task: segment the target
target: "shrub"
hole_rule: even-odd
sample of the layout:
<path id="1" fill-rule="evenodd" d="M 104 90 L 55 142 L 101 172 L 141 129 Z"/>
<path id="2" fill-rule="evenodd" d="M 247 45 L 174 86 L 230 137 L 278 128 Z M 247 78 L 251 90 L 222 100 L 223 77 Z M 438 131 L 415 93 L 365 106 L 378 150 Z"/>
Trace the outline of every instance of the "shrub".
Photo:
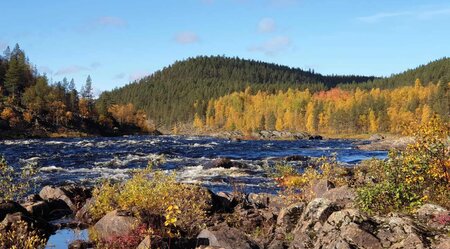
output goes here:
<path id="1" fill-rule="evenodd" d="M 95 189 L 94 194 L 95 201 L 90 209 L 90 213 L 98 219 L 111 210 L 117 209 L 130 210 L 145 223 L 155 230 L 164 230 L 158 232 L 166 236 L 194 236 L 202 228 L 206 215 L 206 210 L 209 210 L 210 197 L 207 191 L 202 188 L 197 186 L 177 183 L 175 173 L 168 173 L 158 170 L 153 170 L 151 163 L 148 168 L 136 172 L 133 177 L 121 185 L 106 182 Z"/>
<path id="2" fill-rule="evenodd" d="M 98 186 L 94 188 L 93 193 L 94 203 L 90 206 L 89 211 L 90 214 L 95 221 L 100 219 L 109 212 L 115 210 L 118 206 L 117 201 L 119 194 L 119 185 L 113 183 L 109 181 L 104 181 Z"/>
<path id="3" fill-rule="evenodd" d="M 348 178 L 349 174 L 347 169 L 339 165 L 335 156 L 329 158 L 323 157 L 311 161 L 309 166 L 300 174 L 293 166 L 287 165 L 276 165 L 275 171 L 272 175 L 277 177 L 275 179 L 284 190 L 284 196 L 288 198 L 288 200 L 308 199 L 314 198 L 312 191 L 312 185 L 322 179 L 326 179 L 334 184 L 334 185 L 339 186 L 347 184 L 349 180 Z"/>
<path id="4" fill-rule="evenodd" d="M 388 156 L 387 160 L 378 162 L 382 172 L 378 168 L 373 174 L 380 178 L 378 181 L 359 188 L 357 201 L 360 207 L 367 212 L 384 213 L 391 211 L 411 211 L 426 201 L 434 202 L 447 208 L 450 208 L 450 193 L 448 190 L 450 187 L 450 165 L 448 141 L 448 124 L 444 124 L 437 118 L 432 118 L 429 123 L 420 127 L 414 132 L 415 142 L 411 144 L 403 151 L 391 151 Z"/>
<path id="5" fill-rule="evenodd" d="M 0 156 L 0 199 L 7 200 L 12 200 L 16 201 L 22 197 L 30 191 L 36 186 L 36 177 L 37 171 L 33 165 L 28 165 L 21 170 L 22 171 L 17 171 L 13 168 L 8 165 L 4 158 Z"/>
<path id="6" fill-rule="evenodd" d="M 0 248 L 21 249 L 44 249 L 46 244 L 46 240 L 34 230 L 30 230 L 26 222 L 22 221 L 14 222 L 6 231 L 3 231 L 0 224 L 0 230 L 2 230 L 2 233 L 0 233 Z"/>

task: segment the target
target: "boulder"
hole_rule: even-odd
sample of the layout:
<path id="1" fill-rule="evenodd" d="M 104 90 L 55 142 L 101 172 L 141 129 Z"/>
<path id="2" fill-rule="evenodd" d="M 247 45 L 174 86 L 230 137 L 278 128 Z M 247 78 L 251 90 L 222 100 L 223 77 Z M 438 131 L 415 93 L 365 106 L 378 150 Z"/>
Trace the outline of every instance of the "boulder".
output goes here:
<path id="1" fill-rule="evenodd" d="M 351 207 L 356 197 L 356 190 L 347 186 L 342 186 L 340 187 L 334 188 L 329 190 L 324 193 L 323 193 L 322 197 L 331 201 L 342 207 Z"/>
<path id="2" fill-rule="evenodd" d="M 146 236 L 141 242 L 136 249 L 150 249 L 151 247 L 151 240 L 150 236 Z"/>
<path id="3" fill-rule="evenodd" d="M 414 222 L 408 217 L 403 217 L 393 214 L 392 217 L 382 218 L 380 226 L 376 230 L 375 236 L 378 237 L 383 247 L 398 248 L 426 248 L 421 235 L 426 233 L 420 228 L 415 226 Z"/>
<path id="4" fill-rule="evenodd" d="M 75 219 L 78 221 L 88 224 L 92 224 L 94 221 L 91 216 L 89 212 L 89 209 L 94 202 L 95 201 L 92 197 L 85 202 L 85 203 L 77 212 L 75 215 Z"/>
<path id="5" fill-rule="evenodd" d="M 5 218 L 7 214 L 17 213 L 18 212 L 23 213 L 29 215 L 27 210 L 24 207 L 17 203 L 13 201 L 4 201 L 0 202 L 0 221 L 1 221 Z"/>
<path id="6" fill-rule="evenodd" d="M 239 203 L 238 197 L 230 193 L 223 192 L 213 193 L 212 191 L 208 190 L 211 195 L 211 207 L 213 212 L 232 212 L 234 209 Z"/>
<path id="7" fill-rule="evenodd" d="M 346 225 L 341 232 L 341 235 L 344 239 L 346 241 L 350 244 L 357 248 L 368 249 L 380 249 L 383 247 L 382 246 L 378 238 L 377 238 L 368 232 L 362 229 L 355 223 L 351 223 L 347 225 Z"/>
<path id="8" fill-rule="evenodd" d="M 223 168 L 228 169 L 233 167 L 238 168 L 243 168 L 244 166 L 245 165 L 239 162 L 233 161 L 231 159 L 227 158 L 218 158 L 205 165 L 204 166 L 205 169 L 219 168 Z"/>
<path id="9" fill-rule="evenodd" d="M 450 220 L 450 212 L 444 208 L 440 206 L 432 204 L 423 204 L 416 212 L 416 216 L 419 221 L 423 224 L 425 224 L 428 228 L 432 229 L 436 229 L 439 230 L 444 229 L 450 225 L 448 221 L 441 222 L 439 221 L 440 217 L 446 218 L 446 220 Z"/>
<path id="10" fill-rule="evenodd" d="M 221 224 L 216 226 L 205 229 L 201 231 L 197 238 L 201 239 L 201 238 L 209 240 L 209 245 L 215 247 L 227 249 L 237 249 L 235 248 L 244 249 L 256 249 L 261 247 L 255 242 L 248 237 L 242 232 L 236 228 L 232 228 L 225 224 Z"/>
<path id="11" fill-rule="evenodd" d="M 274 239 L 270 243 L 268 247 L 269 249 L 286 248 L 288 245 L 287 234 L 291 233 L 296 226 L 306 206 L 306 204 L 302 202 L 292 204 L 287 207 L 283 208 L 279 213 L 276 223 Z"/>
<path id="12" fill-rule="evenodd" d="M 55 227 L 48 223 L 44 220 L 40 219 L 36 219 L 30 216 L 25 213 L 19 212 L 15 212 L 17 213 L 11 213 L 6 215 L 3 220 L 0 224 L 0 232 L 3 233 L 3 230 L 7 230 L 11 228 L 12 224 L 19 222 L 25 222 L 28 226 L 29 229 L 35 230 L 39 232 L 41 234 L 45 236 L 49 236 L 51 234 L 55 231 Z"/>
<path id="13" fill-rule="evenodd" d="M 309 203 L 306 207 L 299 220 L 296 227 L 293 231 L 294 237 L 292 242 L 289 248 L 309 248 L 315 241 L 323 225 L 327 220 L 330 215 L 334 212 L 338 210 L 337 205 L 326 199 L 320 198 L 316 198 Z"/>
<path id="14" fill-rule="evenodd" d="M 94 248 L 94 244 L 91 242 L 86 241 L 82 240 L 74 240 L 68 245 L 68 249 L 87 249 Z M 150 248 L 149 246 L 148 248 Z"/>
<path id="15" fill-rule="evenodd" d="M 311 159 L 309 158 L 311 157 L 300 155 L 290 155 L 292 156 L 287 156 L 283 158 L 283 160 L 289 162 L 294 161 L 298 162 L 297 161 L 305 162 Z"/>
<path id="16" fill-rule="evenodd" d="M 109 238 L 119 236 L 124 236 L 129 234 L 135 229 L 138 224 L 139 220 L 131 215 L 130 213 L 116 210 L 108 213 L 94 225 L 94 229 L 96 234 L 99 239 L 107 240 Z"/>
<path id="17" fill-rule="evenodd" d="M 47 220 L 54 220 L 59 219 L 72 214 L 72 211 L 65 201 L 58 199 L 50 199 L 47 201 L 42 200 L 34 202 L 27 202 L 23 204 L 25 208 L 32 216 L 41 218 Z"/>
<path id="18" fill-rule="evenodd" d="M 47 201 L 52 200 L 63 200 L 72 211 L 76 212 L 79 207 L 81 207 L 88 198 L 92 197 L 91 189 L 86 188 L 73 185 L 58 187 L 46 186 L 40 191 L 39 195 L 42 199 Z"/>
<path id="19" fill-rule="evenodd" d="M 380 134 L 374 134 L 370 136 L 369 141 L 376 141 L 383 140 L 384 138 L 384 136 Z"/>
<path id="20" fill-rule="evenodd" d="M 311 188 L 309 192 L 310 192 L 312 196 L 310 197 L 315 198 L 321 198 L 326 192 L 335 187 L 334 184 L 326 179 L 321 179 L 317 180 L 314 180 L 311 184 Z"/>

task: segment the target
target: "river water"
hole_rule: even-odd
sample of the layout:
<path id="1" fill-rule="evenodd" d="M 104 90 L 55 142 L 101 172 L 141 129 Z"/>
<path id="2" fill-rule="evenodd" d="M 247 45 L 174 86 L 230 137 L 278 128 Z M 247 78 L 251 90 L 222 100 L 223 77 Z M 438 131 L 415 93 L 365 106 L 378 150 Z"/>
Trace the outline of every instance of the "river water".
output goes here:
<path id="1" fill-rule="evenodd" d="M 267 177 L 265 167 L 271 167 L 277 161 L 273 159 L 294 155 L 301 155 L 314 157 L 329 156 L 336 152 L 338 161 L 350 166 L 366 159 L 373 158 L 385 158 L 387 153 L 383 151 L 362 151 L 356 148 L 355 141 L 349 140 L 307 140 L 285 141 L 234 141 L 209 137 L 185 136 L 127 136 L 108 138 L 103 137 L 93 138 L 33 139 L 15 140 L 6 140 L 0 141 L 0 152 L 13 167 L 18 168 L 32 164 L 39 168 L 40 185 L 50 184 L 54 185 L 70 183 L 94 184 L 100 180 L 106 178 L 117 180 L 127 179 L 133 169 L 142 168 L 146 166 L 149 160 L 161 159 L 165 161 L 159 167 L 164 170 L 176 172 L 179 181 L 190 183 L 199 183 L 210 188 L 215 191 L 231 190 L 233 186 L 239 185 L 245 192 L 272 192 L 276 189 L 273 181 Z M 222 157 L 228 158 L 243 163 L 244 167 L 227 169 L 221 168 L 207 168 L 211 161 Z"/>

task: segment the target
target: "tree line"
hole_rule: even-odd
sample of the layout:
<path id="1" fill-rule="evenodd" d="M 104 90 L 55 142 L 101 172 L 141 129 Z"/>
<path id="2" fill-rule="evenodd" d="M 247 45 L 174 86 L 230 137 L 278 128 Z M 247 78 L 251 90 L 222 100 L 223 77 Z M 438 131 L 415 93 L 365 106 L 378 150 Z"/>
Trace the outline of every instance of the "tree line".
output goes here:
<path id="1" fill-rule="evenodd" d="M 145 115 L 137 110 L 132 105 L 128 105 L 128 112 L 124 114 L 117 113 L 121 105 L 111 105 L 105 109 L 101 109 L 94 98 L 92 78 L 88 76 L 84 84 L 78 92 L 74 79 L 69 80 L 65 78 L 61 81 L 50 83 L 46 75 L 39 74 L 35 67 L 29 61 L 22 49 L 17 45 L 11 50 L 8 46 L 0 58 L 0 126 L 4 129 L 24 130 L 36 127 L 63 127 L 81 130 L 90 131 L 93 127 L 99 130 L 127 126 L 137 126 L 147 129 Z M 118 121 L 121 115 L 132 116 L 127 118 L 127 122 Z"/>
<path id="2" fill-rule="evenodd" d="M 291 88 L 315 91 L 324 90 L 342 83 L 351 82 L 365 82 L 375 78 L 355 75 L 342 76 L 338 75 L 322 75 L 311 70 L 305 70 L 258 61 L 241 59 L 236 57 L 232 58 L 221 56 L 201 56 L 177 62 L 140 80 L 133 82 L 127 86 L 103 93 L 98 100 L 105 106 L 115 103 L 125 104 L 132 103 L 139 109 L 144 110 L 157 124 L 169 127 L 176 123 L 191 122 L 194 113 L 205 113 L 209 99 L 216 98 L 237 91 L 242 91 L 249 87 L 255 90 L 260 90 L 273 93 Z"/>
<path id="3" fill-rule="evenodd" d="M 382 132 L 399 133 L 403 131 L 404 126 L 427 123 L 435 114 L 445 121 L 450 120 L 449 105 L 449 90 L 450 82 L 431 82 L 424 86 L 420 79 L 416 79 L 414 85 L 388 89 L 375 88 L 367 90 L 357 88 L 353 90 L 345 90 L 338 88 L 314 93 L 308 90 L 296 90 L 290 89 L 272 94 L 262 91 L 254 91 L 249 88 L 241 92 L 237 92 L 215 99 L 210 100 L 205 114 L 197 113 L 194 117 L 194 126 L 200 129 L 213 129 L 238 130 L 247 133 L 263 130 L 294 131 L 303 131 L 333 134 L 338 133 L 373 133 Z"/>

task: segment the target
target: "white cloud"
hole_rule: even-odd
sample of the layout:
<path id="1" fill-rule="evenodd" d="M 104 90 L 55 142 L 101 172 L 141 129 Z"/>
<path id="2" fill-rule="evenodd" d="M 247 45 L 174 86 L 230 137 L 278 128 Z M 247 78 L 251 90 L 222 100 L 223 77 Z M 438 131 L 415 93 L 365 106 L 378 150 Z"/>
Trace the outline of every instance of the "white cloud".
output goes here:
<path id="1" fill-rule="evenodd" d="M 89 70 L 89 68 L 82 66 L 74 65 L 59 69 L 55 74 L 55 76 L 62 75 L 72 74 L 79 73 L 79 72 Z"/>
<path id="2" fill-rule="evenodd" d="M 419 13 L 418 12 L 418 17 L 424 19 L 428 19 L 433 18 L 439 16 L 446 15 L 450 15 L 450 8 L 446 8 L 448 9 L 442 9 L 426 11 Z"/>
<path id="3" fill-rule="evenodd" d="M 278 54 L 283 51 L 291 47 L 292 43 L 290 38 L 286 36 L 276 36 L 259 45 L 251 47 L 249 50 L 251 51 L 262 52 L 267 55 L 269 56 L 273 56 Z"/>
<path id="4" fill-rule="evenodd" d="M 175 35 L 175 41 L 180 44 L 188 44 L 195 43 L 199 41 L 199 38 L 197 34 L 193 32 L 187 31 L 183 32 L 181 32 Z"/>
<path id="5" fill-rule="evenodd" d="M 264 33 L 269 33 L 275 31 L 276 27 L 276 25 L 275 21 L 271 18 L 262 18 L 258 24 L 258 31 Z"/>

